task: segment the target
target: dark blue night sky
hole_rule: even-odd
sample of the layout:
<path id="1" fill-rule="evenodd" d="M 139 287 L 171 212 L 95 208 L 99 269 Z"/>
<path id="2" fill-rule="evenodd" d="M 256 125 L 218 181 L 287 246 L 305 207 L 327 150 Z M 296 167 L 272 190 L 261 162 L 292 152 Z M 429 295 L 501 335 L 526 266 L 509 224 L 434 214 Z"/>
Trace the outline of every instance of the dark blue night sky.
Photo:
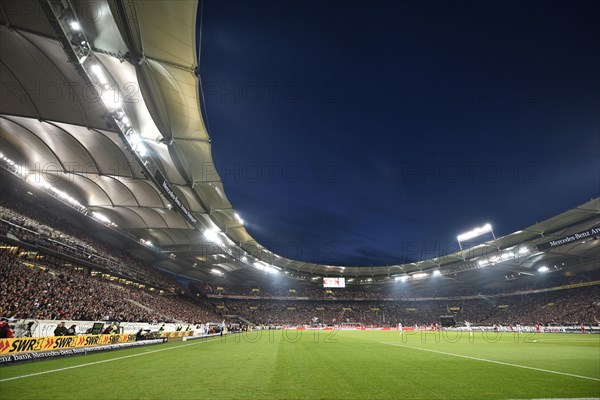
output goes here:
<path id="1" fill-rule="evenodd" d="M 289 258 L 335 265 L 386 265 L 429 258 L 456 250 L 456 235 L 490 221 L 497 236 L 508 234 L 600 196 L 599 82 L 600 60 L 600 3 L 596 1 L 408 1 L 394 2 L 246 1 L 204 2 L 202 27 L 201 70 L 214 159 L 230 201 L 244 219 L 251 235 L 265 246 Z"/>

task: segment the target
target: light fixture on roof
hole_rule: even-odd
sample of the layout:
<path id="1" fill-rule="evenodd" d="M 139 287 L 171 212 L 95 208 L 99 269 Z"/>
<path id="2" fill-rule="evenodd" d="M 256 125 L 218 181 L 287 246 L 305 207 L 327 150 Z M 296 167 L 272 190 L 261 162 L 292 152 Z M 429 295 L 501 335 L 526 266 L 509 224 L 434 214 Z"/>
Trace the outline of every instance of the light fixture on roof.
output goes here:
<path id="1" fill-rule="evenodd" d="M 134 146 L 138 144 L 142 141 L 142 137 L 134 131 L 131 130 L 127 132 L 130 134 L 127 137 L 128 140 L 132 146 Z"/>
<path id="2" fill-rule="evenodd" d="M 241 225 L 244 225 L 244 221 L 239 215 L 236 211 L 234 214 L 234 216 L 238 221 Z"/>
<path id="3" fill-rule="evenodd" d="M 100 96 L 103 102 L 110 111 L 114 111 L 120 108 L 121 104 L 117 97 L 119 97 L 118 92 L 117 92 L 113 90 L 106 90 L 102 92 Z"/>
<path id="4" fill-rule="evenodd" d="M 97 79 L 99 83 L 103 85 L 107 85 L 108 81 L 101 66 L 97 64 L 93 64 L 90 68 L 92 72 Z"/>
<path id="5" fill-rule="evenodd" d="M 221 276 L 223 276 L 223 272 L 217 269 L 213 268 L 212 267 L 211 272 L 214 274 Z"/>
<path id="6" fill-rule="evenodd" d="M 110 224 L 111 222 L 107 217 L 100 213 L 95 211 L 91 213 L 93 214 L 93 216 L 100 221 L 105 223 Z"/>
<path id="7" fill-rule="evenodd" d="M 217 244 L 221 244 L 222 243 L 219 237 L 219 233 L 220 232 L 215 229 L 209 229 L 204 232 L 204 237 L 209 241 Z"/>
<path id="8" fill-rule="evenodd" d="M 423 272 L 419 272 L 421 273 L 416 273 L 412 275 L 413 280 L 414 279 L 418 279 L 423 278 L 428 276 L 430 274 Z"/>
<path id="9" fill-rule="evenodd" d="M 253 264 L 257 269 L 258 269 L 265 272 L 271 273 L 275 273 L 279 272 L 279 268 L 267 264 L 261 261 L 258 261 Z"/>
<path id="10" fill-rule="evenodd" d="M 79 22 L 75 21 L 71 21 L 69 24 L 72 30 L 76 31 L 80 31 L 81 30 L 81 26 L 80 26 Z"/>
<path id="11" fill-rule="evenodd" d="M 147 150 L 143 143 L 139 143 L 133 148 L 140 157 L 145 157 L 147 154 Z"/>
<path id="12" fill-rule="evenodd" d="M 399 281 L 404 282 L 408 280 L 409 278 L 409 276 L 407 275 L 401 275 L 399 276 L 395 276 L 394 279 L 395 281 Z"/>
<path id="13" fill-rule="evenodd" d="M 487 233 L 491 233 L 495 240 L 495 236 L 493 232 L 491 224 L 488 223 L 480 227 L 475 228 L 472 230 L 464 233 L 457 236 L 457 240 L 462 251 L 462 243 L 466 241 L 482 235 Z"/>
<path id="14" fill-rule="evenodd" d="M 441 271 L 439 270 L 434 270 L 433 272 L 433 276 L 439 276 L 441 275 Z"/>
<path id="15" fill-rule="evenodd" d="M 543 266 L 539 268 L 538 267 L 538 272 L 544 273 L 549 271 L 549 268 L 547 266 Z"/>

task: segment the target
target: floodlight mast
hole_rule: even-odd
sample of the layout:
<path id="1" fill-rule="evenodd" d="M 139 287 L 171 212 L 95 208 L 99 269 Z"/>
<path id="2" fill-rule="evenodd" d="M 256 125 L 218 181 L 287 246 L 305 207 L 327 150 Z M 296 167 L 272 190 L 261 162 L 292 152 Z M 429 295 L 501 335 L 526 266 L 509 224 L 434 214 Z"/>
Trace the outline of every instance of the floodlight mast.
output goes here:
<path id="1" fill-rule="evenodd" d="M 496 239 L 492 228 L 491 224 L 488 223 L 480 227 L 475 228 L 472 230 L 464 233 L 457 236 L 457 239 L 460 249 L 463 250 L 462 243 L 466 241 L 482 235 L 487 233 L 491 233 L 493 238 Z"/>

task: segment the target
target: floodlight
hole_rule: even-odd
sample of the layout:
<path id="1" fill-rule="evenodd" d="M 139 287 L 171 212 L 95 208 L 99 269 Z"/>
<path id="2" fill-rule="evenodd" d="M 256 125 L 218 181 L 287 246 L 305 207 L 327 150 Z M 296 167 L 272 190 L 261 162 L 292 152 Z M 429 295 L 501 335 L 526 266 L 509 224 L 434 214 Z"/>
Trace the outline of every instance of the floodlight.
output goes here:
<path id="1" fill-rule="evenodd" d="M 138 143 L 135 147 L 135 151 L 137 152 L 139 156 L 143 157 L 147 155 L 147 150 L 145 146 L 141 143 Z"/>
<path id="2" fill-rule="evenodd" d="M 433 276 L 440 276 L 441 274 L 442 273 L 438 270 L 434 270 L 433 272 Z"/>
<path id="3" fill-rule="evenodd" d="M 93 214 L 93 216 L 99 220 L 106 223 L 111 223 L 111 222 L 107 217 L 100 213 L 95 211 L 91 213 Z"/>
<path id="4" fill-rule="evenodd" d="M 544 273 L 549 271 L 549 268 L 547 266 L 543 266 L 539 268 L 538 267 L 538 271 Z"/>
<path id="5" fill-rule="evenodd" d="M 488 223 L 484 225 L 485 226 L 475 228 L 472 230 L 459 235 L 457 237 L 458 242 L 463 242 L 470 239 L 480 236 L 486 233 L 492 232 L 493 235 L 493 233 L 491 224 Z"/>
<path id="6" fill-rule="evenodd" d="M 115 91 L 110 90 L 106 90 L 101 94 L 101 98 L 103 102 L 109 110 L 113 111 L 120 107 L 120 103 L 118 99 L 118 93 Z M 111 94 L 112 91 L 112 96 Z"/>
<path id="7" fill-rule="evenodd" d="M 76 21 L 71 21 L 69 25 L 70 25 L 71 29 L 77 31 L 81 30 L 81 28 L 80 24 Z"/>
<path id="8" fill-rule="evenodd" d="M 236 211 L 234 214 L 235 217 L 241 225 L 244 225 L 244 221 L 239 215 Z"/>
<path id="9" fill-rule="evenodd" d="M 218 235 L 218 231 L 215 229 L 209 229 L 204 232 L 204 234 L 205 238 L 210 241 L 214 243 L 221 243 L 221 242 Z"/>

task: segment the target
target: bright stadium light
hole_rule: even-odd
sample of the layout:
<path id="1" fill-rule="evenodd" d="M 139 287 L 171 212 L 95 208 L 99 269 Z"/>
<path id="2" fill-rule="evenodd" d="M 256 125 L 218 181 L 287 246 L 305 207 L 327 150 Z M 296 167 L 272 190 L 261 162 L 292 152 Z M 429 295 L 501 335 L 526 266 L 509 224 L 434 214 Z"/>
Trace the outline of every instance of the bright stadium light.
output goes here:
<path id="1" fill-rule="evenodd" d="M 493 232 L 491 224 L 488 223 L 480 227 L 475 228 L 472 230 L 464 233 L 457 236 L 457 240 L 461 249 L 462 249 L 462 242 L 469 240 L 487 233 L 491 233 L 495 240 L 495 236 Z"/>
<path id="2" fill-rule="evenodd" d="M 128 138 L 129 142 L 134 146 L 142 141 L 142 139 L 140 135 L 136 133 L 133 133 L 128 136 Z"/>
<path id="3" fill-rule="evenodd" d="M 223 272 L 217 269 L 213 268 L 212 267 L 211 272 L 214 274 L 221 276 L 223 275 Z"/>
<path id="4" fill-rule="evenodd" d="M 418 279 L 423 278 L 428 276 L 430 274 L 423 272 L 419 273 L 416 273 L 412 275 L 413 280 L 414 279 Z"/>
<path id="5" fill-rule="evenodd" d="M 121 105 L 120 101 L 118 99 L 119 96 L 117 92 L 112 90 L 105 90 L 100 96 L 103 102 L 111 112 L 119 108 Z"/>
<path id="6" fill-rule="evenodd" d="M 141 143 L 139 143 L 135 146 L 134 150 L 138 153 L 139 156 L 144 157 L 147 155 L 147 150 L 145 146 Z"/>
<path id="7" fill-rule="evenodd" d="M 279 269 L 278 268 L 260 261 L 256 261 L 258 262 L 254 262 L 253 264 L 256 268 L 265 272 L 272 273 L 278 273 L 279 271 Z"/>
<path id="8" fill-rule="evenodd" d="M 42 179 L 29 179 L 28 182 L 34 185 L 39 186 L 47 190 L 51 188 L 52 187 L 46 180 Z"/>
<path id="9" fill-rule="evenodd" d="M 492 229 L 491 224 L 488 223 L 481 227 L 474 228 L 473 230 L 464 233 L 457 236 L 457 240 L 460 242 L 464 242 L 465 241 L 476 237 L 486 233 L 492 232 Z"/>
<path id="10" fill-rule="evenodd" d="M 440 276 L 441 274 L 442 273 L 438 270 L 434 270 L 433 272 L 433 276 Z"/>
<path id="11" fill-rule="evenodd" d="M 69 24 L 72 30 L 77 31 L 81 30 L 81 28 L 80 24 L 76 21 L 71 21 L 70 24 Z"/>
<path id="12" fill-rule="evenodd" d="M 95 211 L 91 213 L 93 214 L 93 216 L 97 219 L 105 223 L 106 223 L 110 224 L 111 222 L 107 217 L 100 213 Z"/>
<path id="13" fill-rule="evenodd" d="M 204 236 L 208 241 L 219 244 L 221 241 L 219 238 L 218 234 L 219 232 L 215 229 L 209 229 L 204 232 Z"/>
<path id="14" fill-rule="evenodd" d="M 108 81 L 105 74 L 104 73 L 102 67 L 99 66 L 101 65 L 95 64 L 90 67 L 92 71 L 98 80 L 99 83 L 104 85 L 108 84 Z"/>
<path id="15" fill-rule="evenodd" d="M 549 271 L 549 268 L 547 266 L 543 266 L 539 268 L 538 267 L 538 272 L 540 272 L 544 273 Z"/>
<path id="16" fill-rule="evenodd" d="M 394 279 L 395 281 L 399 281 L 404 282 L 408 280 L 409 278 L 409 276 L 407 275 L 403 275 L 399 276 L 395 276 Z"/>
<path id="17" fill-rule="evenodd" d="M 234 216 L 238 221 L 241 225 L 244 225 L 244 221 L 239 215 L 236 211 L 234 214 Z"/>

